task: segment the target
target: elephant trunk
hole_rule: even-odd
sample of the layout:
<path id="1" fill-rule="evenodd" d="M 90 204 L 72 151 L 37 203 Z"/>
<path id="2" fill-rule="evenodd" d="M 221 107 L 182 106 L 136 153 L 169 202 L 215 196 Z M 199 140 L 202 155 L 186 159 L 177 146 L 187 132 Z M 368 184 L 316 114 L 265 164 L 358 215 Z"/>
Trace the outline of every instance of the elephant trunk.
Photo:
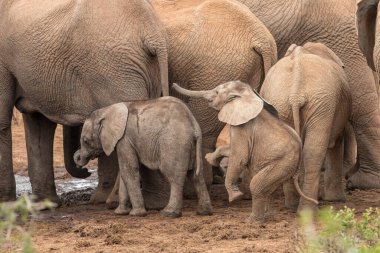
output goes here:
<path id="1" fill-rule="evenodd" d="M 211 97 L 213 93 L 212 90 L 204 91 L 193 91 L 185 89 L 179 86 L 178 84 L 174 83 L 173 83 L 172 87 L 178 92 L 183 95 L 191 97 L 204 98 L 208 100 L 211 100 Z"/>
<path id="2" fill-rule="evenodd" d="M 64 160 L 66 169 L 69 174 L 74 177 L 79 178 L 86 178 L 90 176 L 91 174 L 88 170 L 87 168 L 81 168 L 79 169 L 73 159 L 74 153 L 80 146 L 80 140 L 81 128 L 79 127 L 72 127 L 64 126 L 63 129 L 63 136 Z"/>
<path id="3" fill-rule="evenodd" d="M 168 71 L 168 55 L 166 47 L 159 47 L 158 50 L 157 55 L 159 64 L 160 72 L 160 78 L 162 91 L 162 95 L 165 96 L 169 96 L 169 90 Z"/>

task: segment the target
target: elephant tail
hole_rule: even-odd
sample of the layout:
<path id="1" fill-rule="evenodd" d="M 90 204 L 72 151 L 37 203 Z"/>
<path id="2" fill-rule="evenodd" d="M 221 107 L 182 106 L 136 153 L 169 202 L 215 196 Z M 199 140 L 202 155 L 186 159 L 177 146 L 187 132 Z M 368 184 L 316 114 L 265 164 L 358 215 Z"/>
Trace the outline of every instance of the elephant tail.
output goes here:
<path id="1" fill-rule="evenodd" d="M 202 151 L 202 135 L 200 132 L 196 137 L 196 171 L 195 175 L 198 176 L 203 169 Z"/>
<path id="2" fill-rule="evenodd" d="M 306 99 L 301 93 L 301 86 L 303 81 L 302 70 L 301 56 L 302 52 L 302 47 L 294 44 L 290 46 L 288 51 L 291 50 L 291 56 L 290 56 L 294 63 L 292 72 L 293 74 L 293 81 L 290 92 L 289 99 L 289 104 L 291 105 L 294 123 L 294 127 L 298 135 L 301 136 L 300 125 L 300 110 L 305 103 Z"/>
<path id="3" fill-rule="evenodd" d="M 312 202 L 317 205 L 318 205 L 318 201 L 312 198 L 308 197 L 301 191 L 298 180 L 299 176 L 299 172 L 297 170 L 297 172 L 293 177 L 294 184 L 297 191 L 300 195 L 302 197 L 307 200 Z"/>

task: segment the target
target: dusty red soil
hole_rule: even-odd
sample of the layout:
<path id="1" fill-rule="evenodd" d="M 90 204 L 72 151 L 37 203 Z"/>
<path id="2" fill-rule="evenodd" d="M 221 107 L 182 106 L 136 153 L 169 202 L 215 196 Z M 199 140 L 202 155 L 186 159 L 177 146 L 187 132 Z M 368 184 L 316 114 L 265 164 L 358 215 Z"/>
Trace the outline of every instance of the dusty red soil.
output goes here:
<path id="1" fill-rule="evenodd" d="M 147 217 L 116 216 L 111 210 L 106 210 L 104 205 L 85 205 L 60 208 L 53 212 L 43 214 L 35 223 L 33 241 L 37 249 L 41 252 L 96 252 L 100 253 L 117 252 L 277 252 L 294 252 L 294 245 L 295 233 L 297 226 L 296 215 L 284 208 L 283 199 L 279 194 L 273 205 L 273 219 L 263 225 L 247 224 L 245 220 L 250 212 L 250 201 L 242 201 L 234 205 L 229 205 L 225 196 L 223 185 L 214 185 L 212 191 L 214 210 L 214 215 L 205 217 L 195 215 L 196 200 L 186 200 L 184 206 L 183 217 L 176 219 L 163 218 L 157 211 L 150 211 Z M 380 190 L 376 191 L 356 191 L 349 195 L 347 203 L 333 205 L 338 208 L 345 205 L 356 208 L 358 215 L 368 206 L 380 206 Z"/>
<path id="2" fill-rule="evenodd" d="M 242 201 L 233 205 L 228 204 L 223 185 L 213 185 L 212 192 L 214 215 L 205 217 L 195 215 L 196 200 L 184 200 L 183 217 L 176 219 L 163 218 L 158 211 L 150 211 L 146 217 L 116 216 L 112 210 L 107 210 L 104 205 L 86 205 L 74 204 L 43 213 L 33 221 L 33 243 L 39 252 L 80 252 L 84 253 L 133 252 L 274 252 L 294 252 L 294 238 L 297 226 L 296 215 L 285 208 L 283 204 L 283 197 L 279 193 L 273 203 L 273 219 L 263 225 L 249 224 L 245 222 L 250 213 L 251 201 Z M 380 189 L 371 191 L 355 191 L 348 194 L 348 199 L 346 203 L 335 203 L 332 205 L 339 209 L 345 205 L 355 208 L 358 214 L 368 207 L 380 207 Z M 14 123 L 13 129 L 14 157 L 15 171 L 19 173 L 25 173 L 27 169 L 24 135 L 21 116 L 16 114 L 18 124 Z M 63 166 L 61 129 L 59 127 L 54 149 L 56 171 L 62 171 Z"/>

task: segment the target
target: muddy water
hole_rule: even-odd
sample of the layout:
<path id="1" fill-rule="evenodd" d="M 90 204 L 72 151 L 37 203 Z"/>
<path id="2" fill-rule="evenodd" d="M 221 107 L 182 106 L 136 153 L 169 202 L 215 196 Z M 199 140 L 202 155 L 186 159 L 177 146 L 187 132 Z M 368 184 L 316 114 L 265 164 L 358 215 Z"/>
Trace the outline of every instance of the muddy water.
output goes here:
<path id="1" fill-rule="evenodd" d="M 97 185 L 98 178 L 97 171 L 93 169 L 88 170 L 92 173 L 91 176 L 85 179 L 79 179 L 71 177 L 66 178 L 62 179 L 56 179 L 55 181 L 57 193 L 60 196 L 68 194 L 74 192 L 88 191 L 92 191 Z M 29 177 L 21 175 L 15 175 L 16 181 L 16 192 L 17 196 L 24 194 L 32 193 L 31 186 L 30 182 Z"/>

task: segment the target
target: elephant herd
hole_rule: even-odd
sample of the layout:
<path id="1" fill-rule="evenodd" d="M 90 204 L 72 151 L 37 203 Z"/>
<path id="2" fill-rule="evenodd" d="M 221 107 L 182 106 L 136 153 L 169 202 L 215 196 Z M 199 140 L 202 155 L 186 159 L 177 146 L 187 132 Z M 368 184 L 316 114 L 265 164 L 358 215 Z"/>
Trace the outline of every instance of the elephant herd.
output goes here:
<path id="1" fill-rule="evenodd" d="M 162 214 L 172 217 L 180 217 L 183 195 L 198 194 L 200 214 L 212 214 L 212 208 L 207 189 L 213 181 L 213 166 L 223 166 L 226 178 L 225 184 L 231 202 L 251 194 L 253 201 L 251 220 L 262 219 L 268 208 L 270 196 L 279 186 L 283 185 L 286 206 L 292 209 L 317 208 L 317 199 L 345 201 L 345 187 L 363 189 L 380 188 L 380 113 L 378 83 L 380 55 L 380 37 L 377 24 L 378 0 L 328 0 L 310 1 L 277 0 L 132 0 L 90 1 L 0 0 L 0 202 L 16 199 L 16 186 L 13 172 L 11 123 L 14 106 L 23 114 L 28 160 L 28 170 L 33 192 L 39 199 L 47 198 L 59 204 L 54 181 L 53 158 L 53 141 L 57 123 L 64 126 L 64 152 L 66 169 L 74 177 L 86 178 L 90 174 L 84 166 L 89 159 L 98 157 L 99 182 L 90 202 L 120 202 L 116 212 L 144 215 L 147 209 L 164 209 Z M 324 186 L 319 195 L 319 179 L 324 167 Z M 223 144 L 215 146 L 218 136 L 225 139 Z M 236 185 L 240 176 L 243 184 Z M 347 184 L 342 183 L 347 176 Z"/>

